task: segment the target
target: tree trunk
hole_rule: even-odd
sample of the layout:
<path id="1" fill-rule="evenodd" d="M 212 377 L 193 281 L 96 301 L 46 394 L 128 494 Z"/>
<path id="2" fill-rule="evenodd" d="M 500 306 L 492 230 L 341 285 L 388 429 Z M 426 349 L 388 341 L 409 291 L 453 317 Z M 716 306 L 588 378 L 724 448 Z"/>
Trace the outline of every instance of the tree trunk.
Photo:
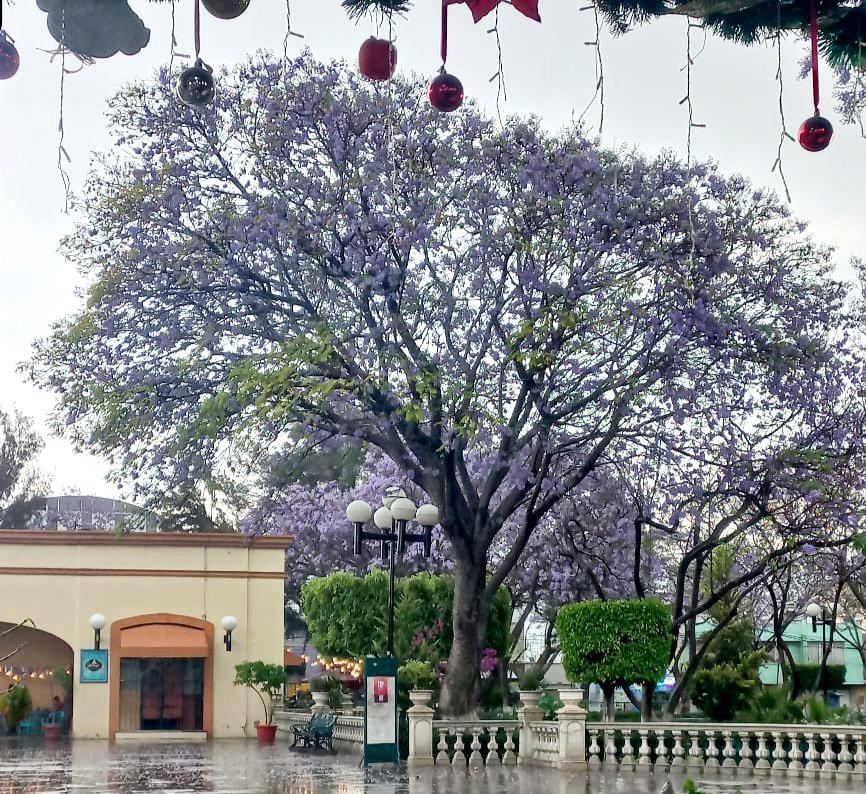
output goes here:
<path id="1" fill-rule="evenodd" d="M 611 684 L 602 684 L 601 686 L 604 697 L 604 720 L 607 722 L 614 722 L 616 713 L 615 701 L 614 697 L 615 691 L 615 686 Z"/>
<path id="2" fill-rule="evenodd" d="M 653 697 L 656 685 L 644 683 L 642 687 L 641 714 L 642 721 L 648 722 L 653 720 Z"/>
<path id="3" fill-rule="evenodd" d="M 489 605 L 484 602 L 485 577 L 483 567 L 458 559 L 454 575 L 455 584 L 453 607 L 453 641 L 447 664 L 447 671 L 440 698 L 440 709 L 444 715 L 459 718 L 473 716 L 477 708 L 480 686 L 479 665 L 482 646 L 487 633 Z"/>

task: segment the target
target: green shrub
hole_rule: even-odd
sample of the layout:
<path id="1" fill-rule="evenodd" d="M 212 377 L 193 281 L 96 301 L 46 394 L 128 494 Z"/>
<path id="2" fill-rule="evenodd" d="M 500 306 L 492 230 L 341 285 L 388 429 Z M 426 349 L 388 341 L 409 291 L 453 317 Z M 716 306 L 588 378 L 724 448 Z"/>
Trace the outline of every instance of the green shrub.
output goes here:
<path id="1" fill-rule="evenodd" d="M 795 696 L 808 692 L 814 691 L 817 687 L 821 668 L 820 664 L 796 664 L 794 671 L 794 679 L 796 683 Z M 844 686 L 847 671 L 845 664 L 827 664 L 826 669 L 826 686 L 828 690 L 838 689 Z"/>
<path id="2" fill-rule="evenodd" d="M 735 718 L 737 722 L 756 723 L 789 724 L 803 723 L 804 719 L 803 706 L 802 702 L 790 699 L 788 691 L 782 687 L 767 687 L 758 691 L 745 709 L 738 711 Z"/>
<path id="3" fill-rule="evenodd" d="M 438 682 L 438 677 L 430 662 L 412 659 L 405 662 L 399 667 L 398 674 L 398 680 L 405 683 L 409 689 L 434 690 Z"/>
<path id="4" fill-rule="evenodd" d="M 690 684 L 691 697 L 696 706 L 709 718 L 716 721 L 730 721 L 737 712 L 747 709 L 761 687 L 759 670 L 766 658 L 766 652 L 754 650 L 755 627 L 745 620 L 724 627 L 713 638 Z"/>
<path id="5" fill-rule="evenodd" d="M 542 689 L 544 682 L 544 673 L 538 665 L 532 664 L 527 666 L 517 675 L 517 685 L 519 690 L 524 691 L 536 691 Z"/>
<path id="6" fill-rule="evenodd" d="M 596 601 L 566 605 L 559 610 L 556 627 L 562 649 L 564 670 L 572 683 L 623 686 L 646 683 L 655 684 L 664 674 L 667 667 L 671 637 L 671 617 L 667 608 L 653 598 L 644 600 Z"/>

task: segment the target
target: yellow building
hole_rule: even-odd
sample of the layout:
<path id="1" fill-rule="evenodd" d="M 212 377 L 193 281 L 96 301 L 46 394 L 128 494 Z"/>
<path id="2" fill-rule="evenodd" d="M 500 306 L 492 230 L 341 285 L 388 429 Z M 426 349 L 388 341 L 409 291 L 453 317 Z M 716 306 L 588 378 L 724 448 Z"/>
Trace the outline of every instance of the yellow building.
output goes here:
<path id="1" fill-rule="evenodd" d="M 235 663 L 251 659 L 280 664 L 283 656 L 283 584 L 287 538 L 220 534 L 128 533 L 0 530 L 0 692 L 19 681 L 30 689 L 35 708 L 55 709 L 61 701 L 71 713 L 71 732 L 74 737 L 125 739 L 142 735 L 203 738 L 255 735 L 254 722 L 264 719 L 261 702 L 251 690 L 233 685 Z M 61 685 L 64 670 L 71 671 L 71 693 L 66 693 Z M 222 618 L 234 618 L 237 625 L 227 638 Z"/>

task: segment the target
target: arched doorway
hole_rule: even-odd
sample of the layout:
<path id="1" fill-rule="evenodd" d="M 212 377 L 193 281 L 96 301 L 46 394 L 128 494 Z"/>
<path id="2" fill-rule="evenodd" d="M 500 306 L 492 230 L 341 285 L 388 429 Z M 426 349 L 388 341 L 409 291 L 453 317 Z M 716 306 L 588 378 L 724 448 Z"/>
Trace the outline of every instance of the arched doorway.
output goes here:
<path id="1" fill-rule="evenodd" d="M 68 730 L 72 715 L 72 692 L 74 656 L 73 650 L 65 641 L 50 633 L 26 624 L 22 625 L 0 621 L 0 692 L 5 692 L 14 686 L 28 689 L 33 715 L 47 717 L 50 712 L 64 711 L 63 729 Z"/>
<path id="2" fill-rule="evenodd" d="M 209 738 L 213 733 L 213 650 L 214 628 L 210 622 L 182 615 L 160 613 L 115 620 L 111 626 L 109 687 L 110 691 L 110 715 L 109 734 L 112 739 L 120 733 L 157 732 L 205 732 Z"/>

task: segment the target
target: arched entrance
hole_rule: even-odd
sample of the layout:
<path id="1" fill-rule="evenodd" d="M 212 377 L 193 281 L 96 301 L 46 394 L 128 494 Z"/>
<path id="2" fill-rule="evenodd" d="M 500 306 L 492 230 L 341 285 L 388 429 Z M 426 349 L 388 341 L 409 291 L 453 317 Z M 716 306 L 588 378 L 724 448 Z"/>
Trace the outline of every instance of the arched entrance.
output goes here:
<path id="1" fill-rule="evenodd" d="M 208 621 L 181 615 L 158 613 L 114 621 L 111 626 L 109 683 L 110 689 L 110 713 L 109 734 L 112 739 L 119 733 L 156 732 L 205 732 L 210 738 L 213 734 L 213 650 L 214 626 Z"/>
<path id="2" fill-rule="evenodd" d="M 32 626 L 0 621 L 0 692 L 5 692 L 14 685 L 28 689 L 32 706 L 32 714 L 45 717 L 51 712 L 64 711 L 63 727 L 67 730 L 71 719 L 74 651 L 66 642 L 55 635 Z"/>

